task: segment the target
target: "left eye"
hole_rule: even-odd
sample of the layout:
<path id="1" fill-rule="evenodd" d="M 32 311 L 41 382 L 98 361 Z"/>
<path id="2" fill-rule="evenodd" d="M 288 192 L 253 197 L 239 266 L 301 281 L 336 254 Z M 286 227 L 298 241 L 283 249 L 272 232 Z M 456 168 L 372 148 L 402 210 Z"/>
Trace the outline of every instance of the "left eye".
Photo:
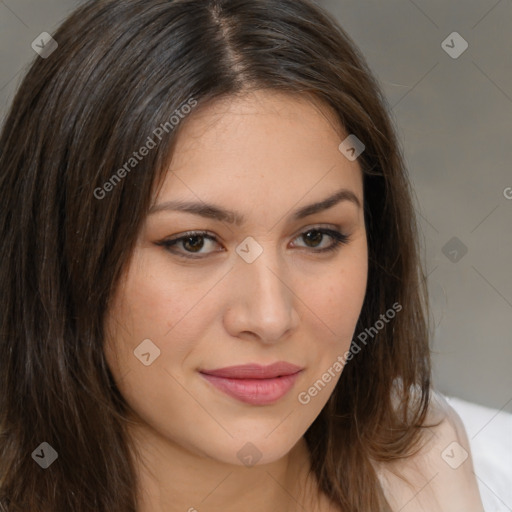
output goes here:
<path id="1" fill-rule="evenodd" d="M 212 243 L 218 243 L 216 237 L 205 232 L 190 232 L 178 237 L 164 240 L 157 243 L 157 245 L 163 246 L 168 250 L 174 254 L 188 258 L 201 258 L 205 256 L 193 256 L 197 254 L 209 255 L 212 252 L 221 252 L 223 251 L 200 252 L 205 246 L 205 241 Z M 296 239 L 302 238 L 306 244 L 305 248 L 311 248 L 313 252 L 322 252 L 333 251 L 339 248 L 339 246 L 348 242 L 348 236 L 338 231 L 324 228 L 316 228 L 302 232 Z M 322 242 L 326 236 L 333 240 L 327 247 L 320 247 Z M 184 249 L 183 252 L 176 250 L 180 245 Z"/>
<path id="2" fill-rule="evenodd" d="M 307 244 L 311 243 L 313 244 L 313 249 L 317 252 L 322 252 L 329 251 L 337 249 L 340 245 L 348 242 L 348 236 L 338 231 L 329 229 L 321 228 L 323 229 L 318 228 L 314 229 L 311 229 L 302 233 L 297 238 L 301 237 L 305 240 Z M 326 236 L 330 237 L 333 240 L 329 246 L 318 249 L 318 245 L 314 245 L 317 241 L 322 241 Z"/>

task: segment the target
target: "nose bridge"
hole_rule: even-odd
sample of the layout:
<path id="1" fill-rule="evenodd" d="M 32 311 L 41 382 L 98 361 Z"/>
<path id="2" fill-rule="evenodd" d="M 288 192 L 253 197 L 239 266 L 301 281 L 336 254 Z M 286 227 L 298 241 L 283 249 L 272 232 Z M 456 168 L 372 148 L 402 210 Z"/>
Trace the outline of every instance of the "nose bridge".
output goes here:
<path id="1" fill-rule="evenodd" d="M 246 308 L 244 315 L 246 324 L 243 330 L 251 331 L 257 334 L 263 339 L 278 339 L 289 329 L 293 327 L 296 316 L 294 310 L 294 295 L 290 289 L 287 280 L 288 275 L 286 267 L 280 259 L 276 251 L 267 245 L 255 260 L 249 263 L 242 258 L 236 263 L 237 267 L 236 272 L 238 277 L 239 293 L 243 298 L 242 302 Z"/>

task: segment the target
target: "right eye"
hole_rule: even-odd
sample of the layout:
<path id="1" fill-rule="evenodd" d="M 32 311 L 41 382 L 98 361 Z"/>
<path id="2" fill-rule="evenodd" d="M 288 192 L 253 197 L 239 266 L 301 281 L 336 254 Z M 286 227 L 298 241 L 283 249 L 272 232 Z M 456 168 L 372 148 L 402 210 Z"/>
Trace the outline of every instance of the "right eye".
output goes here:
<path id="1" fill-rule="evenodd" d="M 205 247 L 205 240 L 218 243 L 216 237 L 206 232 L 198 231 L 191 231 L 172 238 L 167 238 L 157 243 L 157 245 L 163 246 L 172 253 L 185 258 L 202 258 L 213 252 L 219 252 L 221 251 L 199 252 Z M 178 250 L 179 246 L 184 250 Z M 195 254 L 199 254 L 201 256 L 195 256 Z"/>

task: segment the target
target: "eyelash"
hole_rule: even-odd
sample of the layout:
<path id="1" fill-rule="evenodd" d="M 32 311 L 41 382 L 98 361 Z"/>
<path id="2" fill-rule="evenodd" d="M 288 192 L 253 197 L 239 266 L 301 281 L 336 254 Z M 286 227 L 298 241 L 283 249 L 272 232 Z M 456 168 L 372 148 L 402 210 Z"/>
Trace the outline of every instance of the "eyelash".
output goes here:
<path id="1" fill-rule="evenodd" d="M 195 256 L 196 253 L 189 252 L 187 255 L 180 253 L 174 249 L 176 245 L 190 238 L 199 237 L 210 239 L 218 243 L 218 241 L 216 237 L 204 231 L 191 231 L 185 233 L 179 237 L 170 239 L 166 239 L 156 243 L 157 245 L 162 246 L 171 253 L 186 259 L 202 259 L 213 253 L 207 253 L 206 256 Z M 334 252 L 340 249 L 342 245 L 349 243 L 349 236 L 335 230 L 323 228 L 311 228 L 299 234 L 296 238 L 298 238 L 308 233 L 317 232 L 329 236 L 333 239 L 333 243 L 328 248 L 319 249 L 311 248 L 312 253 L 325 253 Z M 309 249 L 306 247 L 300 247 L 302 248 Z"/>

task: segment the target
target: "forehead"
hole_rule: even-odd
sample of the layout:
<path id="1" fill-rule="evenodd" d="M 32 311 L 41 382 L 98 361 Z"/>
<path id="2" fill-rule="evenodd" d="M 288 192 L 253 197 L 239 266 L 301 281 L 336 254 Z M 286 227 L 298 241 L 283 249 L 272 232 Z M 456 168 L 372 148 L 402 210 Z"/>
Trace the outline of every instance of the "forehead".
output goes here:
<path id="1" fill-rule="evenodd" d="M 168 172 L 158 193 L 158 198 L 166 199 L 177 196 L 184 199 L 219 198 L 232 203 L 253 198 L 297 203 L 303 196 L 317 188 L 319 196 L 342 186 L 352 189 L 362 199 L 362 175 L 357 161 L 351 162 L 343 156 L 337 147 L 346 135 L 335 113 L 327 106 L 314 98 L 269 91 L 253 91 L 242 96 L 228 97 L 197 107 L 180 128 Z"/>
<path id="2" fill-rule="evenodd" d="M 230 147 L 234 152 L 236 144 L 241 151 L 256 145 L 259 140 L 264 140 L 266 150 L 271 148 L 270 136 L 276 145 L 292 145 L 291 137 L 297 137 L 297 142 L 305 137 L 316 143 L 327 137 L 336 140 L 346 135 L 337 116 L 329 106 L 312 95 L 289 94 L 268 90 L 247 91 L 240 95 L 221 98 L 196 107 L 184 124 L 176 140 L 177 149 L 174 160 L 176 165 L 181 153 L 203 149 L 211 149 L 213 144 L 225 150 Z M 302 150 L 308 150 L 309 145 Z"/>

